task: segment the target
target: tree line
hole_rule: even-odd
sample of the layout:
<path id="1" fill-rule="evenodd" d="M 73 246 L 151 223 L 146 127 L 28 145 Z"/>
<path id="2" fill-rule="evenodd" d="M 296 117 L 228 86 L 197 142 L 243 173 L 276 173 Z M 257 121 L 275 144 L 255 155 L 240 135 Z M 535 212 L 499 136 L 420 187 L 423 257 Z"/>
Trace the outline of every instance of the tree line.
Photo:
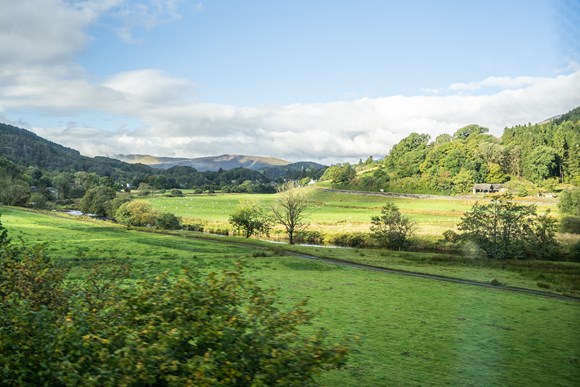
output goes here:
<path id="1" fill-rule="evenodd" d="M 328 167 L 321 179 L 346 187 L 371 190 L 383 189 L 398 192 L 462 193 L 470 191 L 474 183 L 505 183 L 515 192 L 524 196 L 539 190 L 552 190 L 560 183 L 580 185 L 580 107 L 557 119 L 539 124 L 520 125 L 506 129 L 500 138 L 490 135 L 488 129 L 477 125 L 468 125 L 451 134 L 442 134 L 433 139 L 427 134 L 412 133 L 397 143 L 381 161 L 368 160 L 357 165 L 339 164 Z"/>

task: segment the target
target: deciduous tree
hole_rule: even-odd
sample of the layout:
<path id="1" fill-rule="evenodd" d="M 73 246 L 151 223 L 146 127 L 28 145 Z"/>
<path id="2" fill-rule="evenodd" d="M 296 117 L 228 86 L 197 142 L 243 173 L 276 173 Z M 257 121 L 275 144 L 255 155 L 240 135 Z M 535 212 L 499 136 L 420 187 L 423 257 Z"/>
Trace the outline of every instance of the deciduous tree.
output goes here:
<path id="1" fill-rule="evenodd" d="M 268 234 L 271 227 L 271 220 L 264 210 L 259 204 L 248 202 L 239 206 L 237 210 L 230 216 L 229 221 L 238 231 L 242 231 L 245 237 L 248 238 L 253 235 Z"/>
<path id="2" fill-rule="evenodd" d="M 303 231 L 308 227 L 309 223 L 306 218 L 306 211 L 309 206 L 308 198 L 303 188 L 299 187 L 295 182 L 290 182 L 282 185 L 279 190 L 278 197 L 275 204 L 272 209 L 273 214 L 276 221 L 283 226 L 288 236 L 290 244 L 294 244 L 294 236 L 296 232 Z"/>
<path id="3" fill-rule="evenodd" d="M 464 214 L 458 227 L 462 232 L 462 239 L 474 242 L 489 258 L 502 259 L 550 258 L 556 253 L 558 245 L 555 239 L 556 222 L 549 214 L 537 215 L 535 206 L 519 204 L 511 201 L 509 195 L 492 200 L 489 204 L 476 203 L 469 212 Z"/>
<path id="4" fill-rule="evenodd" d="M 106 186 L 97 186 L 87 190 L 83 196 L 79 204 L 80 209 L 85 213 L 91 213 L 100 216 L 105 216 L 110 208 L 110 202 L 116 197 L 116 193 L 114 189 Z"/>
<path id="5" fill-rule="evenodd" d="M 413 236 L 415 227 L 414 222 L 401 214 L 397 206 L 392 203 L 387 203 L 381 210 L 381 215 L 371 217 L 372 224 L 370 228 L 373 236 L 381 246 L 391 249 L 401 250 L 407 248 L 410 244 L 410 238 Z"/>

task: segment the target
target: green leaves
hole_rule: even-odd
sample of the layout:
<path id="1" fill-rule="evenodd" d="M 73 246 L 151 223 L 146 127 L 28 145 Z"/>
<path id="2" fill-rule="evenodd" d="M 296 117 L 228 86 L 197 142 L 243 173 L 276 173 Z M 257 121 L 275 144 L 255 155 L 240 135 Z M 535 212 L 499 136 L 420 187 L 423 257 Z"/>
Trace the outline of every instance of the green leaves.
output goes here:
<path id="1" fill-rule="evenodd" d="M 129 273 L 117 264 L 99 267 L 80 282 L 65 281 L 65 272 L 57 268 L 41 248 L 6 245 L 0 252 L 0 380 L 9 385 L 135 385 L 311 385 L 322 370 L 343 365 L 348 351 L 342 344 L 326 345 L 325 332 L 309 330 L 309 336 L 304 335 L 302 328 L 312 317 L 304 301 L 289 310 L 282 309 L 274 292 L 261 288 L 245 277 L 241 265 L 220 274 L 189 272 L 173 277 L 166 273 L 138 282 L 129 281 Z"/>
<path id="2" fill-rule="evenodd" d="M 487 257 L 497 259 L 552 258 L 557 247 L 557 242 L 555 241 L 556 221 L 550 217 L 549 213 L 542 215 L 537 215 L 535 205 L 524 205 L 512 202 L 509 196 L 492 200 L 489 204 L 482 204 L 476 203 L 469 212 L 464 214 L 458 227 L 462 232 L 462 238 L 476 243 L 485 253 Z"/>
<path id="3" fill-rule="evenodd" d="M 382 207 L 380 216 L 374 216 L 370 219 L 372 224 L 370 228 L 373 236 L 380 245 L 388 248 L 401 250 L 410 246 L 410 239 L 414 233 L 415 225 L 411 220 L 401 214 L 397 206 L 392 203 L 388 203 Z"/>
<path id="4" fill-rule="evenodd" d="M 248 202 L 240 205 L 236 211 L 230 216 L 229 221 L 238 231 L 242 231 L 245 237 L 248 238 L 253 235 L 259 235 L 261 234 L 268 235 L 271 228 L 271 220 L 264 209 L 257 203 Z"/>

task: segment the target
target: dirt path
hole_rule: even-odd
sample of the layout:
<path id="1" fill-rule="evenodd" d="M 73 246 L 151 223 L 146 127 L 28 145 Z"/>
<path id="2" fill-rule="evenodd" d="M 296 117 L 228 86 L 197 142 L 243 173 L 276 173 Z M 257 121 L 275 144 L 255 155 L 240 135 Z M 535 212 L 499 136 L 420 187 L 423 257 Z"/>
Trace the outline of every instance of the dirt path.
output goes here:
<path id="1" fill-rule="evenodd" d="M 288 255 L 299 258 L 314 260 L 343 267 L 364 270 L 368 270 L 386 274 L 391 274 L 409 276 L 454 283 L 492 289 L 502 291 L 507 291 L 516 293 L 540 296 L 568 301 L 580 302 L 580 297 L 563 295 L 537 290 L 509 286 L 497 285 L 493 285 L 489 283 L 475 281 L 437 275 L 385 268 L 335 259 L 319 257 L 311 255 L 289 251 L 285 251 Z"/>

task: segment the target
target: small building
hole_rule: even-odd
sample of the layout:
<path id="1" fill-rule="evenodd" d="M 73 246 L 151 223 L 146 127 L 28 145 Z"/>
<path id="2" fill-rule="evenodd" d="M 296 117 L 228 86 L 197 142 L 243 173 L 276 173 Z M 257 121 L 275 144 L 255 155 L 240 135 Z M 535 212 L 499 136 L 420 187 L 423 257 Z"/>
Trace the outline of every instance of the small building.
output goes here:
<path id="1" fill-rule="evenodd" d="M 484 183 L 480 184 L 474 184 L 473 189 L 473 194 L 480 193 L 491 193 L 498 192 L 503 189 L 503 184 L 495 184 Z"/>

